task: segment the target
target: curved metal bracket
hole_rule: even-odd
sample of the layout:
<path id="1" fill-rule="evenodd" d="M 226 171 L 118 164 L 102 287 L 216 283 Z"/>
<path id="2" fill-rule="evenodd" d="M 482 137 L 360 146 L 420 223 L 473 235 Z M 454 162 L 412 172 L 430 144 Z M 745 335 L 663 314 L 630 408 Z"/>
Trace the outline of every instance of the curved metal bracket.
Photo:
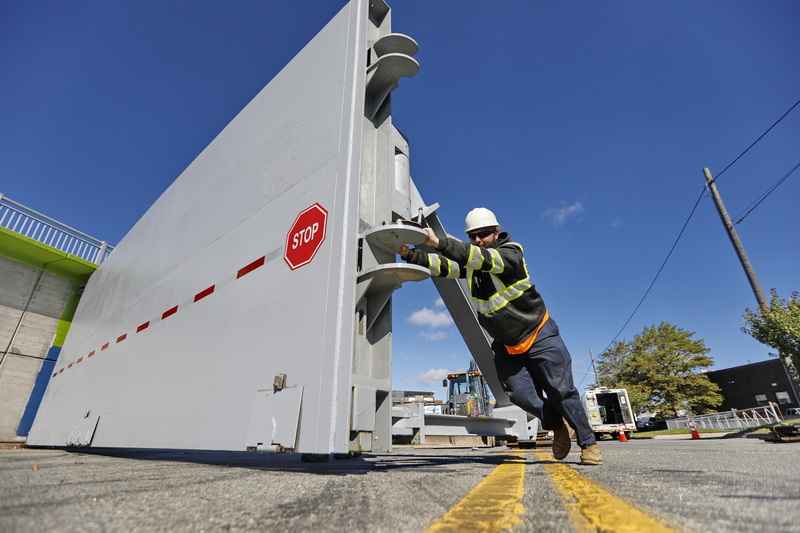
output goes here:
<path id="1" fill-rule="evenodd" d="M 414 226 L 402 224 L 394 224 L 392 225 L 380 226 L 364 232 L 363 236 L 370 244 L 382 249 L 393 254 L 397 254 L 403 244 L 421 245 L 427 241 L 427 233 L 420 228 Z"/>
<path id="2" fill-rule="evenodd" d="M 415 76 L 419 69 L 419 63 L 410 56 L 417 54 L 418 48 L 417 42 L 404 34 L 387 34 L 373 44 L 368 55 L 370 63 L 367 68 L 366 88 L 367 106 L 367 116 L 372 120 L 389 95 L 398 85 L 399 78 Z"/>
<path id="3" fill-rule="evenodd" d="M 372 47 L 378 57 L 391 53 L 399 53 L 411 56 L 415 55 L 419 49 L 417 43 L 413 39 L 406 35 L 398 33 L 392 33 L 384 36 L 374 43 Z"/>

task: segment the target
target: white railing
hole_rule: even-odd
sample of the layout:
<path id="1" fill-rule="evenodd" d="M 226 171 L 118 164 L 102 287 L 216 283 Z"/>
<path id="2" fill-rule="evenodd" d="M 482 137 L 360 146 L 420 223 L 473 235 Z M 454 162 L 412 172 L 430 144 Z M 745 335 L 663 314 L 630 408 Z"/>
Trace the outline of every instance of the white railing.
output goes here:
<path id="1" fill-rule="evenodd" d="M 107 243 L 98 240 L 11 200 L 0 193 L 0 226 L 54 248 L 96 264 L 100 264 L 114 248 Z"/>
<path id="2" fill-rule="evenodd" d="M 678 418 L 667 421 L 668 429 L 689 428 L 689 417 L 693 421 L 697 428 L 707 428 L 732 431 L 738 431 L 743 429 L 782 422 L 782 418 L 774 404 L 770 403 L 769 405 L 755 408 L 740 410 L 734 410 L 709 414 Z"/>

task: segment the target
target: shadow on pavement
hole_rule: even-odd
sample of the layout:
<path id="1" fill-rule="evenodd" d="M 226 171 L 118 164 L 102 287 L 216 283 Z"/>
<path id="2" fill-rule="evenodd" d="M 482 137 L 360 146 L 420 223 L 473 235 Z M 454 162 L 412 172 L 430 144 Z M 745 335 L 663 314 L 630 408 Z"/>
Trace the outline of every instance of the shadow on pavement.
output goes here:
<path id="1" fill-rule="evenodd" d="M 36 448 L 29 449 L 58 449 L 72 453 L 104 456 L 145 461 L 179 462 L 237 468 L 298 472 L 322 475 L 361 475 L 371 472 L 426 469 L 433 470 L 460 464 L 473 464 L 496 465 L 513 462 L 540 463 L 533 455 L 523 457 L 504 451 L 478 454 L 474 453 L 427 453 L 423 450 L 416 450 L 412 453 L 392 454 L 364 454 L 352 457 L 341 455 L 317 456 L 316 460 L 309 462 L 303 461 L 303 454 L 297 453 L 270 454 L 258 452 L 195 450 L 95 448 L 76 448 L 70 447 Z"/>

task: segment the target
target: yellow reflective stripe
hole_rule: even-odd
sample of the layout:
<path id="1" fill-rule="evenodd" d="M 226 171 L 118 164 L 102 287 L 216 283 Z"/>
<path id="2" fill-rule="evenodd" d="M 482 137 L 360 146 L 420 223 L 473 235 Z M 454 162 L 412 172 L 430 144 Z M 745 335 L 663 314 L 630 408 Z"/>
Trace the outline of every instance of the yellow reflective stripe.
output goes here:
<path id="1" fill-rule="evenodd" d="M 469 251 L 467 261 L 465 266 L 470 269 L 477 270 L 481 267 L 484 261 L 483 255 L 479 252 L 482 250 L 478 247 L 473 245 L 469 245 Z"/>
<path id="2" fill-rule="evenodd" d="M 507 245 L 511 245 L 516 247 L 519 248 L 520 251 L 524 253 L 524 252 L 523 248 L 521 244 L 514 242 L 510 241 L 504 244 Z"/>
<path id="3" fill-rule="evenodd" d="M 492 265 L 491 270 L 488 271 L 491 273 L 498 274 L 503 272 L 505 264 L 498 250 L 492 248 L 487 250 L 492 260 Z"/>
<path id="4" fill-rule="evenodd" d="M 472 296 L 477 312 L 483 314 L 488 314 L 496 311 L 507 305 L 513 300 L 519 297 L 528 289 L 532 287 L 532 285 L 526 262 L 522 258 L 522 264 L 526 277 L 509 286 L 505 286 L 496 274 L 501 273 L 506 266 L 499 252 L 495 249 L 487 250 L 492 258 L 492 269 L 489 273 L 492 281 L 497 291 L 487 300 L 483 300 Z M 473 271 L 470 269 L 469 286 L 470 295 L 472 295 L 472 277 Z M 522 247 L 516 243 L 511 243 L 517 246 L 522 250 Z M 496 256 L 499 265 L 495 260 Z"/>
<path id="5" fill-rule="evenodd" d="M 441 277 L 454 278 L 458 278 L 460 273 L 460 268 L 458 264 L 453 261 L 436 254 L 428 254 L 428 267 L 432 274 L 433 275 Z"/>
<path id="6" fill-rule="evenodd" d="M 440 275 L 441 263 L 440 257 L 435 254 L 428 254 L 428 267 L 433 275 L 438 276 Z"/>
<path id="7" fill-rule="evenodd" d="M 473 298 L 476 304 L 476 309 L 479 313 L 486 314 L 494 312 L 508 304 L 511 301 L 522 295 L 524 291 L 531 287 L 530 276 L 517 282 L 498 293 L 493 294 L 488 300 L 484 300 Z"/>
<path id="8" fill-rule="evenodd" d="M 446 258 L 443 258 L 446 262 L 448 266 L 448 272 L 446 278 L 458 278 L 460 275 L 460 265 L 454 261 Z"/>
<path id="9" fill-rule="evenodd" d="M 470 245 L 469 253 L 465 267 L 475 270 L 480 270 L 486 261 L 482 248 L 472 245 Z M 486 251 L 491 261 L 491 265 L 488 270 L 482 269 L 485 271 L 497 274 L 503 272 L 505 265 L 501 255 L 497 249 L 489 248 Z"/>

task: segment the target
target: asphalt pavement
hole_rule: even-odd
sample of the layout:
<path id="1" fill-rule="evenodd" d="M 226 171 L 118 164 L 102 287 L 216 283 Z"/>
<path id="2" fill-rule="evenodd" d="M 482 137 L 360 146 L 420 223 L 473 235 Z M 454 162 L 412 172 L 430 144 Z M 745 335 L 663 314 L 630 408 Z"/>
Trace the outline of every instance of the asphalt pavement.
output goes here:
<path id="1" fill-rule="evenodd" d="M 497 531 L 640 531 L 644 514 L 666 530 L 716 532 L 800 532 L 800 443 L 774 444 L 751 438 L 704 438 L 644 439 L 599 442 L 606 462 L 601 466 L 581 466 L 576 448 L 563 462 L 554 461 L 548 450 L 518 450 L 506 447 L 453 448 L 396 447 L 390 454 L 366 454 L 356 458 L 306 464 L 295 454 L 269 455 L 246 452 L 136 451 L 105 453 L 24 448 L 0 450 L 0 532 L 65 531 L 69 532 L 166 531 L 281 531 L 412 532 L 452 530 Z M 520 490 L 506 502 L 487 504 L 517 482 Z M 587 488 L 612 498 L 601 504 L 604 496 L 588 496 Z M 494 514 L 480 514 L 480 506 L 489 506 Z"/>

